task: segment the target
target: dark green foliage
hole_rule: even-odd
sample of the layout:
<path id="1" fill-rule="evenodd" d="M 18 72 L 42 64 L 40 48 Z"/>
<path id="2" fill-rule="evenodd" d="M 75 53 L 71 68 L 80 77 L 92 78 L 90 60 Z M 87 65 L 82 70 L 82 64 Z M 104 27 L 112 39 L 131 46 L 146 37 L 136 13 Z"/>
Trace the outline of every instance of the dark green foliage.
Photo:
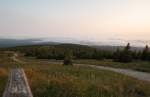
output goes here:
<path id="1" fill-rule="evenodd" d="M 104 59 L 104 54 L 101 52 L 97 50 L 95 50 L 93 54 L 93 59 L 101 60 Z"/>
<path id="2" fill-rule="evenodd" d="M 72 53 L 75 59 L 96 59 L 100 60 L 108 58 L 110 58 L 108 59 L 112 58 L 112 52 L 110 51 L 99 50 L 95 48 L 87 46 L 82 45 L 68 44 L 61 44 L 57 45 L 47 45 L 35 46 L 31 46 L 17 47 L 12 49 L 12 50 L 19 51 L 25 53 L 26 56 L 37 57 L 35 58 L 42 59 L 53 59 L 62 60 L 66 57 L 65 52 L 68 51 L 72 51 Z"/>
<path id="3" fill-rule="evenodd" d="M 150 60 L 150 53 L 148 45 L 147 44 L 142 53 L 142 58 L 141 56 L 142 60 L 148 60 L 146 61 Z"/>
<path id="4" fill-rule="evenodd" d="M 116 52 L 113 53 L 113 55 L 114 57 L 113 56 L 114 61 L 119 61 L 120 53 L 121 53 L 119 48 L 117 48 Z"/>
<path id="5" fill-rule="evenodd" d="M 133 55 L 132 57 L 132 51 L 130 49 L 130 44 L 128 43 L 126 47 L 121 51 L 117 50 L 114 54 L 114 56 L 117 56 L 113 59 L 115 59 L 115 61 L 124 62 L 131 62 L 132 60 Z"/>
<path id="6" fill-rule="evenodd" d="M 133 59 L 138 60 L 140 60 L 142 55 L 142 52 L 140 51 L 132 51 L 132 55 Z"/>
<path id="7" fill-rule="evenodd" d="M 137 51 L 131 50 L 130 44 L 128 42 L 128 44 L 124 49 L 118 48 L 115 52 L 113 51 L 107 50 L 103 50 L 89 46 L 82 45 L 70 44 L 60 44 L 46 45 L 42 45 L 24 46 L 17 47 L 11 48 L 6 49 L 19 52 L 18 51 L 25 54 L 25 56 L 35 57 L 39 59 L 49 59 L 64 60 L 66 56 L 66 51 L 72 51 L 72 55 L 74 56 L 74 59 L 94 59 L 99 60 L 108 59 L 112 59 L 117 62 L 131 62 L 133 60 L 146 60 L 146 61 L 150 60 L 150 52 L 147 45 L 145 48 L 141 53 L 141 51 Z"/>
<path id="8" fill-rule="evenodd" d="M 63 65 L 73 65 L 73 59 L 72 61 L 73 57 L 71 50 L 70 52 L 67 52 L 65 57 L 64 60 Z"/>

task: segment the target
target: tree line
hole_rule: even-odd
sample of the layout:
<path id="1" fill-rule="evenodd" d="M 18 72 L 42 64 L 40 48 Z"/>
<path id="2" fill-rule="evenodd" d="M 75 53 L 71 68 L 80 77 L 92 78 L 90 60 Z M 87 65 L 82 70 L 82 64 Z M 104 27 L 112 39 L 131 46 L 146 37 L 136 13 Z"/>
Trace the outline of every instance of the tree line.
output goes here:
<path id="1" fill-rule="evenodd" d="M 133 51 L 132 52 L 131 47 L 129 42 L 126 47 L 122 50 L 118 49 L 115 51 L 113 56 L 115 57 L 113 57 L 114 61 L 121 62 L 132 62 L 134 60 L 139 60 L 150 61 L 150 51 L 148 45 L 146 45 L 144 49 L 142 50 L 144 51 Z"/>
<path id="2" fill-rule="evenodd" d="M 141 60 L 150 61 L 150 53 L 148 45 L 146 45 L 144 49 L 141 51 L 135 51 L 131 50 L 131 47 L 129 42 L 123 49 L 119 49 L 119 48 L 115 51 L 102 50 L 87 46 L 82 45 L 68 44 L 50 45 L 45 45 L 21 47 L 12 48 L 11 50 L 18 51 L 19 51 L 25 54 L 25 56 L 29 56 L 38 58 L 39 59 L 53 59 L 62 60 L 68 57 L 66 56 L 69 55 L 69 58 L 76 59 L 94 59 L 98 60 L 109 59 L 113 59 L 113 61 L 120 62 L 132 62 L 134 60 Z"/>

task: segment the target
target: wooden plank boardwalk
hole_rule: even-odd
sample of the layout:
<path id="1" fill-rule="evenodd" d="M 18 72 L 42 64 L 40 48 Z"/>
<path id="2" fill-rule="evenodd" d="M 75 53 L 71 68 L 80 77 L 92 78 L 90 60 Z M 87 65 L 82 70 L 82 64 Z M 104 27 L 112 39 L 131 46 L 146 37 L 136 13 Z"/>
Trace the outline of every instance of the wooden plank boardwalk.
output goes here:
<path id="1" fill-rule="evenodd" d="M 12 69 L 10 73 L 6 87 L 4 93 L 3 92 L 3 97 L 33 97 L 32 92 L 31 94 L 31 90 L 27 81 L 27 79 L 23 69 Z"/>

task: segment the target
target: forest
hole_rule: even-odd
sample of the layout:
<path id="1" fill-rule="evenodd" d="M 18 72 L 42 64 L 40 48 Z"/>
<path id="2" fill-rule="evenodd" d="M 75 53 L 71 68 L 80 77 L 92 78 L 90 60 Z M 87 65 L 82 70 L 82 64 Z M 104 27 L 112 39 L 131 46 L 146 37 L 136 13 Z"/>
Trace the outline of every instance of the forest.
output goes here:
<path id="1" fill-rule="evenodd" d="M 107 59 L 111 59 L 116 62 L 132 62 L 134 60 L 139 60 L 150 61 L 150 53 L 148 45 L 145 46 L 142 51 L 135 50 L 131 50 L 131 47 L 129 42 L 125 47 L 121 49 L 119 48 L 114 51 L 98 49 L 90 46 L 85 45 L 71 44 L 62 44 L 44 45 L 37 45 L 25 46 L 21 46 L 10 48 L 7 49 L 14 51 L 18 51 L 22 53 L 24 53 L 25 56 L 36 57 L 38 59 L 51 59 L 62 60 L 69 55 L 73 59 L 93 59 L 100 60 Z"/>

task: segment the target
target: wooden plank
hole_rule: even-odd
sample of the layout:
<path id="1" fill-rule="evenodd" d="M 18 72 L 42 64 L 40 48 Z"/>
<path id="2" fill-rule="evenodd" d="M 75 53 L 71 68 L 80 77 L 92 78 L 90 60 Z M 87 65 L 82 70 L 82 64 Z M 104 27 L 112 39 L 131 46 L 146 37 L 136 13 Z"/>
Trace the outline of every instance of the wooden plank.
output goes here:
<path id="1" fill-rule="evenodd" d="M 27 81 L 27 79 L 23 69 L 12 69 L 10 74 L 8 80 L 5 90 L 3 94 L 3 97 L 33 97 L 32 92 L 31 94 L 31 90 Z"/>

